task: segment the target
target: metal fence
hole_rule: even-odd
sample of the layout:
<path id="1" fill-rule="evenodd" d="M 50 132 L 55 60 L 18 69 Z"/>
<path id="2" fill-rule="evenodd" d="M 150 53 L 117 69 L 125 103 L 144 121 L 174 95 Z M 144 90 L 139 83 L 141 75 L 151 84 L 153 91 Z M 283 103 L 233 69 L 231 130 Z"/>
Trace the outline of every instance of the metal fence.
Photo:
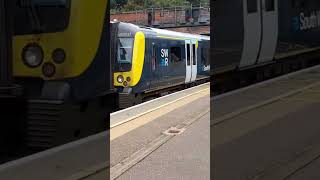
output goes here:
<path id="1" fill-rule="evenodd" d="M 201 5 L 195 6 L 191 5 L 189 6 L 184 6 L 165 8 L 150 8 L 142 10 L 138 10 L 129 12 L 115 12 L 111 14 L 111 20 L 116 19 L 120 21 L 128 22 L 140 25 L 150 26 L 157 27 L 166 27 L 193 26 L 206 25 L 210 24 L 210 5 Z"/>

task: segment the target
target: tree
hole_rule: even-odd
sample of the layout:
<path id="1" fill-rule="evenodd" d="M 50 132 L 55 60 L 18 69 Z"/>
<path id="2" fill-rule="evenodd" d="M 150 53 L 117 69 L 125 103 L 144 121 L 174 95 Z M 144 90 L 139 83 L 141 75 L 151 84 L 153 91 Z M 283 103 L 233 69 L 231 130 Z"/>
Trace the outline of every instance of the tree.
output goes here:
<path id="1" fill-rule="evenodd" d="M 128 3 L 128 0 L 115 0 L 117 4 L 120 4 L 118 5 L 122 6 Z"/>
<path id="2" fill-rule="evenodd" d="M 185 0 L 152 0 L 154 5 L 158 7 L 172 7 L 181 6 L 187 1 Z"/>
<path id="3" fill-rule="evenodd" d="M 111 9 L 115 9 L 117 4 L 116 0 L 111 0 L 110 3 L 110 7 Z"/>
<path id="4" fill-rule="evenodd" d="M 143 9 L 143 2 L 137 2 L 139 1 L 134 2 L 135 0 L 134 1 L 130 0 L 128 2 L 128 3 L 123 6 L 123 10 L 126 11 L 131 11 L 139 9 Z"/>
<path id="5" fill-rule="evenodd" d="M 187 0 L 190 4 L 197 5 L 199 5 L 201 3 L 205 3 L 209 4 L 211 2 L 208 0 Z"/>

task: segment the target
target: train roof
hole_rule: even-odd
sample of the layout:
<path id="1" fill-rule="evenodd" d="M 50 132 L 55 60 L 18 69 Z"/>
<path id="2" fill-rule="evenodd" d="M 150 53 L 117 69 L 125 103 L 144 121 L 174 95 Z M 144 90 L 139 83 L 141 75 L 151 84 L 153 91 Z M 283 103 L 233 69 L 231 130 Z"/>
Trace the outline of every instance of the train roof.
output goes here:
<path id="1" fill-rule="evenodd" d="M 135 29 L 136 31 L 151 32 L 152 32 L 158 35 L 159 36 L 163 36 L 175 38 L 184 38 L 182 39 L 188 38 L 192 38 L 200 40 L 210 40 L 210 36 L 202 35 L 187 33 L 178 32 L 169 30 L 154 28 L 149 27 L 145 26 L 141 26 L 135 25 L 131 23 L 122 22 L 118 21 L 111 21 L 111 23 L 116 23 L 116 22 L 130 26 L 130 27 Z"/>
<path id="2" fill-rule="evenodd" d="M 209 36 L 194 34 L 189 33 L 185 33 L 173 31 L 163 29 L 151 28 L 151 30 L 152 30 L 158 34 L 159 35 L 174 37 L 179 38 L 187 38 L 185 37 L 191 38 L 203 40 L 210 40 L 210 37 Z"/>

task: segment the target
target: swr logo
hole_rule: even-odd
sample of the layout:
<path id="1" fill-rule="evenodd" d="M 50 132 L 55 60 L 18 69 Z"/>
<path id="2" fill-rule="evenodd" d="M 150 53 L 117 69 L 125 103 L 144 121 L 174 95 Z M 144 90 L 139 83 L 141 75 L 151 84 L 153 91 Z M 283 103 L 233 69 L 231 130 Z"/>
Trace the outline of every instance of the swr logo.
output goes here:
<path id="1" fill-rule="evenodd" d="M 161 59 L 160 66 L 169 66 L 169 49 L 161 49 Z"/>

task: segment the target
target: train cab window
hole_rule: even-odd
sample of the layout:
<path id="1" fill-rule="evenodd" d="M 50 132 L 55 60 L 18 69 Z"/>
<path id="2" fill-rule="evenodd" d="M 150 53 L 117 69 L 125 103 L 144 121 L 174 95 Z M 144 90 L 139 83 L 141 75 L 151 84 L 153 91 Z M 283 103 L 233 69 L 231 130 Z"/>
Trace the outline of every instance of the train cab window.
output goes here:
<path id="1" fill-rule="evenodd" d="M 266 11 L 274 11 L 275 9 L 275 7 L 274 0 L 265 0 L 265 5 Z"/>
<path id="2" fill-rule="evenodd" d="M 192 63 L 190 63 L 191 58 L 190 55 L 191 55 L 190 50 L 190 44 L 187 44 L 187 56 L 186 61 L 187 59 L 187 64 L 188 66 Z"/>
<path id="3" fill-rule="evenodd" d="M 118 41 L 118 59 L 117 59 L 119 63 L 131 63 L 132 55 L 133 38 L 119 38 Z"/>
<path id="4" fill-rule="evenodd" d="M 29 1 L 23 0 L 16 0 L 16 5 L 14 19 L 15 19 L 14 30 L 15 35 L 21 35 L 39 33 L 46 33 L 59 32 L 63 31 L 68 27 L 71 13 L 71 0 L 27 0 Z"/>
<path id="5" fill-rule="evenodd" d="M 255 13 L 259 10 L 257 10 L 258 7 L 257 0 L 247 0 L 247 9 L 248 13 Z"/>
<path id="6" fill-rule="evenodd" d="M 171 47 L 170 50 L 171 59 L 170 60 L 171 62 L 176 63 L 182 61 L 181 54 L 181 47 Z"/>
<path id="7" fill-rule="evenodd" d="M 117 66 L 120 68 L 117 70 L 122 71 L 130 71 L 131 67 L 132 57 L 133 51 L 133 47 L 134 39 L 130 37 L 124 37 L 126 38 L 121 37 L 119 39 L 118 37 L 117 55 Z"/>

